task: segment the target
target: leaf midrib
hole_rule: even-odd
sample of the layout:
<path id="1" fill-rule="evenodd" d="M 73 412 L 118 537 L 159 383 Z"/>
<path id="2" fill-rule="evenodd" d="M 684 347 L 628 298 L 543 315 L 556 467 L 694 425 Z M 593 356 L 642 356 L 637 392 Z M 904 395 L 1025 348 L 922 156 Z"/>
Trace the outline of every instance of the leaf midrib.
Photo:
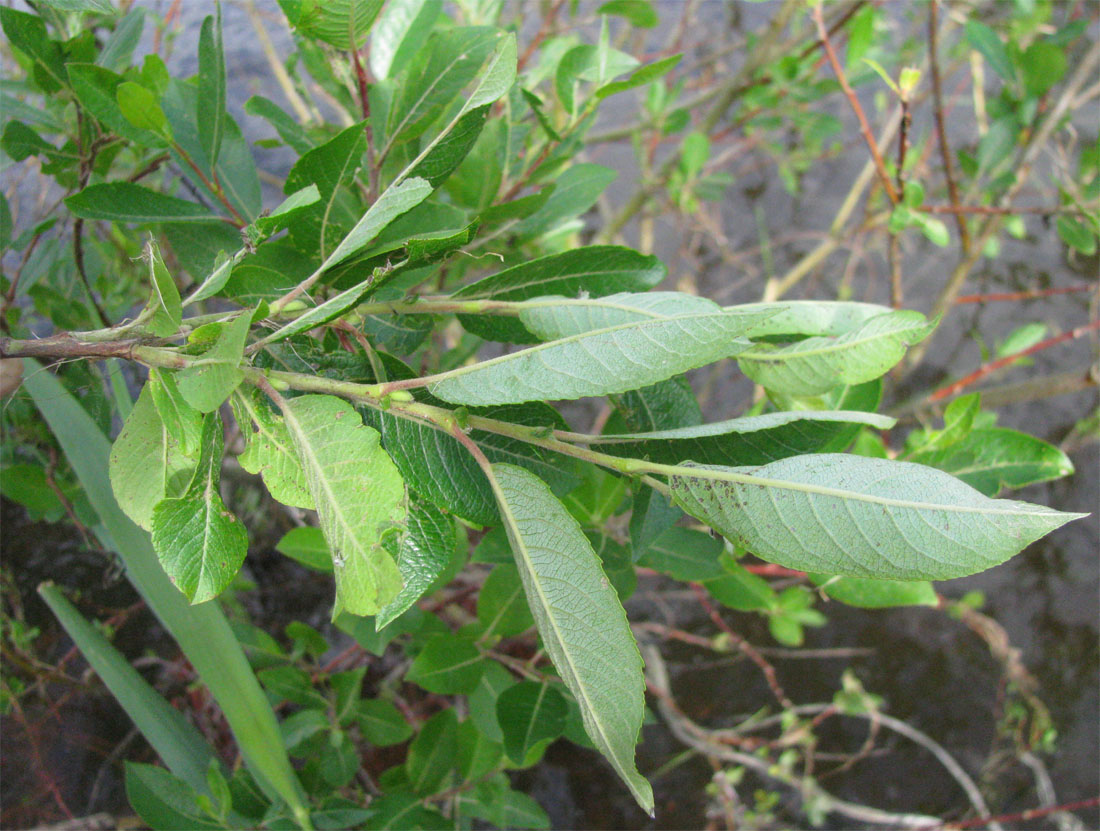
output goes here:
<path id="1" fill-rule="evenodd" d="M 838 351 L 842 351 L 866 344 L 880 339 L 901 338 L 923 328 L 927 325 L 914 322 L 913 325 L 886 332 L 877 332 L 861 337 L 846 339 L 848 335 L 832 336 L 816 336 L 806 340 L 812 340 L 818 337 L 830 339 L 826 345 L 807 350 L 799 350 L 800 343 L 760 353 L 750 350 L 740 355 L 739 359 L 763 363 L 785 363 L 793 359 L 812 358 Z"/>

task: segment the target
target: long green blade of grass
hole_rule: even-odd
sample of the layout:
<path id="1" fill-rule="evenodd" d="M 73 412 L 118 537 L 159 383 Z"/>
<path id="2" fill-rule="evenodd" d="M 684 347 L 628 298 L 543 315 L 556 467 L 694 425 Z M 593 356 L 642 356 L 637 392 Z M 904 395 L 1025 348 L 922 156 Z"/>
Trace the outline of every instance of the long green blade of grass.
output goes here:
<path id="1" fill-rule="evenodd" d="M 182 594 L 172 585 L 157 560 L 148 534 L 135 525 L 117 506 L 108 477 L 109 442 L 83 408 L 55 377 L 30 358 L 24 361 L 24 385 L 57 438 L 126 567 L 126 575 L 181 648 L 218 703 L 234 733 L 248 767 L 270 797 L 284 800 L 303 829 L 311 827 L 303 792 L 285 751 L 275 716 L 220 608 L 214 602 L 190 606 Z"/>
<path id="2" fill-rule="evenodd" d="M 206 771 L 215 754 L 201 735 L 188 721 L 145 681 L 126 659 L 68 600 L 59 587 L 52 583 L 42 583 L 37 590 L 85 658 L 171 771 L 197 790 L 207 791 Z"/>

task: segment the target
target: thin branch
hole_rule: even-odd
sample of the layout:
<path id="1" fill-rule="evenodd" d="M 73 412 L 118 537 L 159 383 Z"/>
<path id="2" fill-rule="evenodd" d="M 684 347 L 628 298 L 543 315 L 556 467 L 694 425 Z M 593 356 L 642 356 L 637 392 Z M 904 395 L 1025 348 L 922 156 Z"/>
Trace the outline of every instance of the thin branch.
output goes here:
<path id="1" fill-rule="evenodd" d="M 932 0 L 929 4 L 929 61 L 932 79 L 934 118 L 940 152 L 951 205 L 955 209 L 959 208 L 960 202 L 957 184 L 954 177 L 953 164 L 945 126 L 942 91 L 942 82 L 938 57 L 937 37 L 938 33 L 938 21 L 937 17 L 939 0 Z M 956 221 L 962 249 L 967 252 L 970 248 L 970 237 L 965 218 L 956 212 Z"/>
<path id="2" fill-rule="evenodd" d="M 880 180 L 892 204 L 898 204 L 899 196 L 889 176 L 881 153 L 873 135 L 866 117 L 857 97 L 849 84 L 829 37 L 824 21 L 820 2 L 814 5 L 812 14 L 822 46 L 838 80 L 859 122 L 861 134 L 868 146 Z"/>
<path id="3" fill-rule="evenodd" d="M 1100 329 L 1100 319 L 1069 331 L 1046 339 L 1023 350 L 985 364 L 957 381 L 932 393 L 927 400 L 929 404 L 955 395 L 994 372 L 1012 364 L 1021 358 L 1062 343 L 1081 337 L 1089 332 Z"/>
<path id="4" fill-rule="evenodd" d="M 1011 292 L 993 293 L 969 295 L 961 295 L 955 298 L 955 305 L 1003 301 L 1016 301 L 1048 297 L 1053 296 L 1097 290 L 1097 286 L 1092 284 L 1078 284 L 1072 286 Z"/>

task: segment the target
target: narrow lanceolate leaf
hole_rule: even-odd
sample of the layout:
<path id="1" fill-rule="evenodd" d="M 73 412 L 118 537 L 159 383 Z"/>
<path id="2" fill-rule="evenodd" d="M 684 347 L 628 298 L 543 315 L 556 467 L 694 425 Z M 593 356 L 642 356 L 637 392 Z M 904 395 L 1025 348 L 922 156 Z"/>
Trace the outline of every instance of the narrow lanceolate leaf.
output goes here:
<path id="1" fill-rule="evenodd" d="M 197 98 L 197 123 L 200 139 L 209 167 L 214 168 L 217 162 L 225 129 L 226 111 L 226 71 L 222 37 L 221 7 L 219 3 L 216 7 L 216 16 L 207 16 L 201 26 L 198 49 L 199 57 L 199 94 Z"/>
<path id="2" fill-rule="evenodd" d="M 151 292 L 147 307 L 153 314 L 145 325 L 149 332 L 159 337 L 167 337 L 176 333 L 180 326 L 182 318 L 182 302 L 177 288 L 160 255 L 158 246 L 151 241 L 146 247 L 145 254 L 150 276 Z"/>
<path id="3" fill-rule="evenodd" d="M 751 325 L 754 318 L 720 312 L 687 315 L 629 323 L 574 335 L 445 373 L 428 386 L 433 394 L 452 403 L 479 405 L 514 403 L 536 400 L 570 399 L 619 393 L 655 383 L 691 369 L 735 355 L 750 347 L 750 342 L 740 337 Z"/>
<path id="4" fill-rule="evenodd" d="M 247 311 L 225 324 L 215 343 L 189 367 L 178 372 L 177 385 L 182 396 L 190 405 L 201 412 L 211 412 L 217 409 L 243 380 L 243 373 L 239 368 L 252 316 Z"/>
<path id="5" fill-rule="evenodd" d="M 725 310 L 709 299 L 678 292 L 650 292 L 646 293 L 618 293 L 595 299 L 590 298 L 572 299 L 561 297 L 542 297 L 520 312 L 520 321 L 532 332 L 545 340 L 549 340 L 626 323 L 665 318 L 688 314 L 719 314 Z M 753 320 L 764 320 L 768 316 L 765 312 L 753 315 Z M 735 309 L 729 314 L 738 314 Z"/>
<path id="6" fill-rule="evenodd" d="M 157 409 L 151 384 L 146 384 L 111 449 L 109 467 L 111 486 L 119 506 L 131 520 L 146 530 L 151 528 L 154 507 L 167 496 L 177 496 L 185 491 L 197 461 L 183 452 L 180 443 L 180 435 L 169 430 Z"/>
<path id="7" fill-rule="evenodd" d="M 891 581 L 826 575 L 811 573 L 808 577 L 831 598 L 845 604 L 861 608 L 889 608 L 916 605 L 936 607 L 939 602 L 937 594 L 931 583 L 927 581 Z"/>
<path id="8" fill-rule="evenodd" d="M 484 68 L 472 93 L 460 111 L 460 116 L 484 105 L 493 103 L 507 92 L 515 81 L 517 69 L 517 45 L 514 33 L 507 33 L 500 41 Z"/>
<path id="9" fill-rule="evenodd" d="M 384 80 L 400 72 L 423 42 L 442 9 L 442 0 L 393 0 L 385 5 L 372 30 L 369 57 L 371 71 L 378 80 Z"/>
<path id="10" fill-rule="evenodd" d="M 519 301 L 550 295 L 575 297 L 584 292 L 591 297 L 600 297 L 618 292 L 641 292 L 653 287 L 663 279 L 666 273 L 665 267 L 656 257 L 644 255 L 628 248 L 612 246 L 588 246 L 521 263 L 463 287 L 454 296 L 466 299 L 484 299 Z M 459 316 L 463 326 L 473 333 L 487 339 L 518 343 L 531 343 L 537 340 L 519 321 L 508 318 L 472 315 Z"/>
<path id="11" fill-rule="evenodd" d="M 215 217 L 210 210 L 202 205 L 162 194 L 139 185 L 126 182 L 114 182 L 92 185 L 65 199 L 65 204 L 75 216 L 85 219 L 140 223 L 161 222 L 206 222 Z"/>
<path id="12" fill-rule="evenodd" d="M 492 465 L 495 492 L 537 628 L 557 670 L 580 707 L 587 735 L 620 775 L 644 810 L 652 813 L 653 799 L 649 783 L 637 772 L 633 756 L 644 713 L 644 681 L 641 658 L 619 599 L 601 568 L 600 561 L 575 520 L 541 480 L 521 468 L 503 464 Z"/>
<path id="13" fill-rule="evenodd" d="M 220 417 L 214 413 L 207 415 L 204 423 L 200 461 L 194 478 L 183 496 L 163 500 L 153 509 L 152 542 L 161 563 L 172 582 L 194 604 L 212 599 L 227 587 L 239 569 L 247 552 L 248 540 L 244 525 L 224 505 L 219 492 L 223 437 Z"/>
<path id="14" fill-rule="evenodd" d="M 315 504 L 295 448 L 283 419 L 252 391 L 239 392 L 233 398 L 235 412 L 241 432 L 247 437 L 247 447 L 238 457 L 238 461 L 246 471 L 263 476 L 264 483 L 273 498 L 286 505 L 314 510 Z"/>
<path id="15" fill-rule="evenodd" d="M 388 225 L 399 216 L 419 204 L 430 195 L 433 189 L 429 182 L 415 176 L 390 187 L 383 192 L 324 262 L 322 269 L 327 269 L 344 261 L 361 251 Z"/>
<path id="16" fill-rule="evenodd" d="M 674 499 L 686 511 L 766 560 L 795 569 L 858 577 L 900 580 L 952 579 L 984 570 L 1006 561 L 1036 539 L 1080 516 L 1026 503 L 990 499 L 948 474 L 911 463 L 836 454 L 802 455 L 759 467 L 681 466 L 669 474 Z"/>
<path id="17" fill-rule="evenodd" d="M 750 352 L 738 357 L 742 371 L 757 383 L 770 390 L 791 395 L 817 395 L 840 385 L 862 383 L 881 376 L 904 357 L 906 347 L 922 340 L 935 328 L 936 323 L 927 321 L 921 313 L 912 311 L 898 311 L 874 317 L 845 334 L 834 337 L 813 337 L 788 345 L 757 344 Z"/>
<path id="18" fill-rule="evenodd" d="M 615 455 L 647 459 L 657 462 L 674 464 L 690 459 L 698 463 L 737 466 L 765 464 L 795 455 L 817 452 L 846 435 L 854 437 L 862 425 L 878 429 L 890 429 L 895 423 L 895 419 L 878 414 L 855 411 L 795 411 L 773 413 L 687 427 L 643 433 L 601 436 L 599 450 Z"/>
<path id="19" fill-rule="evenodd" d="M 736 307 L 744 312 L 773 310 L 773 315 L 756 327 L 753 336 L 778 335 L 841 335 L 853 330 L 872 318 L 891 313 L 892 309 L 880 305 L 856 302 L 836 301 L 783 301 L 781 302 L 746 304 Z"/>
<path id="20" fill-rule="evenodd" d="M 399 569 L 383 546 L 383 535 L 394 533 L 405 518 L 405 488 L 398 470 L 380 445 L 378 431 L 364 425 L 351 405 L 334 396 L 310 395 L 293 399 L 282 404 L 284 420 L 300 460 L 333 557 L 337 596 L 334 616 L 342 609 L 357 615 L 373 615 L 396 597 L 403 586 Z"/>

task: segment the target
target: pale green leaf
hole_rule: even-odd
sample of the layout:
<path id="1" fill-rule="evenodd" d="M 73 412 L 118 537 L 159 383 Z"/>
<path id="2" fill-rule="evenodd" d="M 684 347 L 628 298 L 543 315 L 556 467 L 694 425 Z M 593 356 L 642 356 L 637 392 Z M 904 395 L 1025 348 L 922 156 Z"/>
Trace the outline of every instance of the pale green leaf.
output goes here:
<path id="1" fill-rule="evenodd" d="M 789 345 L 758 344 L 738 358 L 742 371 L 754 381 L 767 389 L 790 395 L 817 395 L 844 384 L 857 384 L 877 378 L 894 366 L 904 355 L 907 347 L 925 338 L 935 328 L 936 322 L 928 322 L 921 313 L 913 311 L 897 311 L 871 318 L 853 330 L 838 336 L 810 337 Z"/>
<path id="2" fill-rule="evenodd" d="M 169 135 L 168 122 L 165 114 L 153 92 L 134 82 L 124 81 L 117 86 L 115 93 L 118 106 L 123 116 L 131 125 L 139 130 L 147 130 L 162 136 Z"/>
<path id="3" fill-rule="evenodd" d="M 495 102 L 509 90 L 516 78 L 517 64 L 517 45 L 514 33 L 507 33 L 499 43 L 478 79 L 478 83 L 459 113 L 464 114 L 481 106 Z"/>
<path id="4" fill-rule="evenodd" d="M 442 10 L 442 0 L 390 0 L 382 10 L 372 30 L 369 60 L 371 71 L 377 80 L 384 80 L 400 72 L 416 52 L 420 48 Z"/>
<path id="5" fill-rule="evenodd" d="M 179 442 L 179 437 L 168 430 L 155 405 L 153 390 L 146 384 L 111 449 L 109 467 L 111 486 L 119 506 L 131 520 L 146 530 L 151 529 L 154 506 L 164 498 L 181 494 L 190 480 L 196 461 L 184 454 Z"/>
<path id="6" fill-rule="evenodd" d="M 632 322 L 574 335 L 444 373 L 428 386 L 433 395 L 456 404 L 483 405 L 540 400 L 569 399 L 618 393 L 655 383 L 691 369 L 740 353 L 751 345 L 741 336 L 757 317 L 722 312 L 692 314 Z"/>
<path id="7" fill-rule="evenodd" d="M 492 470 L 500 511 L 540 635 L 558 672 L 580 707 L 586 732 L 626 784 L 645 812 L 653 811 L 652 789 L 635 767 L 634 752 L 644 713 L 644 682 L 641 657 L 617 595 L 602 570 L 598 558 L 577 523 L 542 481 L 520 467 L 496 463 Z"/>
<path id="8" fill-rule="evenodd" d="M 182 305 L 179 292 L 160 255 L 159 248 L 155 242 L 150 241 L 145 248 L 145 258 L 149 270 L 151 290 L 150 298 L 147 304 L 147 310 L 152 310 L 152 316 L 145 325 L 149 332 L 159 337 L 168 337 L 178 332 L 182 319 Z"/>
<path id="9" fill-rule="evenodd" d="M 286 533 L 274 547 L 277 551 L 312 570 L 324 573 L 332 573 L 333 569 L 331 555 L 321 529 L 311 526 L 299 526 Z"/>
<path id="10" fill-rule="evenodd" d="M 609 294 L 597 299 L 548 296 L 529 303 L 520 312 L 519 317 L 524 326 L 543 340 L 550 340 L 628 323 L 691 314 L 721 314 L 724 310 L 717 304 L 706 298 L 679 292 L 659 292 Z M 756 313 L 752 319 L 765 319 L 768 313 Z M 737 314 L 735 309 L 728 314 Z"/>
<path id="11" fill-rule="evenodd" d="M 215 597 L 227 587 L 239 570 L 247 553 L 248 543 L 247 533 L 241 521 L 225 507 L 219 492 L 223 444 L 221 419 L 215 412 L 207 416 L 204 422 L 201 453 L 197 473 L 182 497 L 164 499 L 155 506 L 152 518 L 152 542 L 161 563 L 173 584 L 193 603 L 202 603 Z"/>
<path id="12" fill-rule="evenodd" d="M 867 303 L 834 301 L 784 301 L 780 302 L 746 304 L 735 307 L 744 312 L 770 310 L 775 313 L 753 329 L 753 337 L 780 335 L 801 335 L 812 336 L 845 334 L 857 328 L 872 318 L 891 313 L 890 307 Z"/>
<path id="13" fill-rule="evenodd" d="M 912 581 L 878 580 L 845 576 L 834 576 L 812 573 L 808 577 L 829 597 L 845 604 L 861 608 L 888 608 L 916 605 L 934 607 L 938 606 L 939 599 L 935 590 L 929 581 Z"/>
<path id="14" fill-rule="evenodd" d="M 388 225 L 399 216 L 424 201 L 431 193 L 433 189 L 429 182 L 418 177 L 413 177 L 390 187 L 383 192 L 324 262 L 321 269 L 327 269 L 348 259 L 361 251 Z"/>
<path id="15" fill-rule="evenodd" d="M 403 586 L 399 569 L 383 546 L 383 535 L 399 526 L 405 519 L 405 489 L 400 475 L 386 452 L 380 447 L 378 431 L 363 425 L 360 417 L 349 403 L 333 396 L 311 395 L 294 398 L 282 405 L 284 419 L 308 482 L 333 559 L 337 594 L 334 616 L 342 609 L 357 615 L 373 615 L 396 597 Z"/>
<path id="16" fill-rule="evenodd" d="M 178 390 L 174 375 L 171 371 L 154 368 L 150 370 L 147 385 L 151 392 L 154 403 L 168 435 L 178 442 L 181 452 L 188 457 L 197 458 L 200 452 L 203 420 L 202 414 L 189 405 Z"/>
<path id="17" fill-rule="evenodd" d="M 210 412 L 216 410 L 240 383 L 244 376 L 239 368 L 251 320 L 251 314 L 246 311 L 224 325 L 215 343 L 187 368 L 179 371 L 177 375 L 177 385 L 182 396 L 190 405 L 201 412 Z"/>
<path id="18" fill-rule="evenodd" d="M 315 506 L 303 469 L 283 418 L 276 413 L 255 393 L 251 390 L 237 393 L 233 400 L 241 432 L 247 439 L 246 449 L 238 457 L 238 461 L 245 470 L 263 477 L 264 483 L 273 498 L 286 505 L 312 510 Z"/>
<path id="19" fill-rule="evenodd" d="M 795 569 L 858 577 L 901 580 L 950 579 L 988 569 L 1009 559 L 1029 543 L 1079 516 L 1025 503 L 988 498 L 952 476 L 923 465 L 839 454 L 808 454 L 757 467 L 680 466 L 667 468 L 675 501 L 686 511 L 766 560 Z"/>

